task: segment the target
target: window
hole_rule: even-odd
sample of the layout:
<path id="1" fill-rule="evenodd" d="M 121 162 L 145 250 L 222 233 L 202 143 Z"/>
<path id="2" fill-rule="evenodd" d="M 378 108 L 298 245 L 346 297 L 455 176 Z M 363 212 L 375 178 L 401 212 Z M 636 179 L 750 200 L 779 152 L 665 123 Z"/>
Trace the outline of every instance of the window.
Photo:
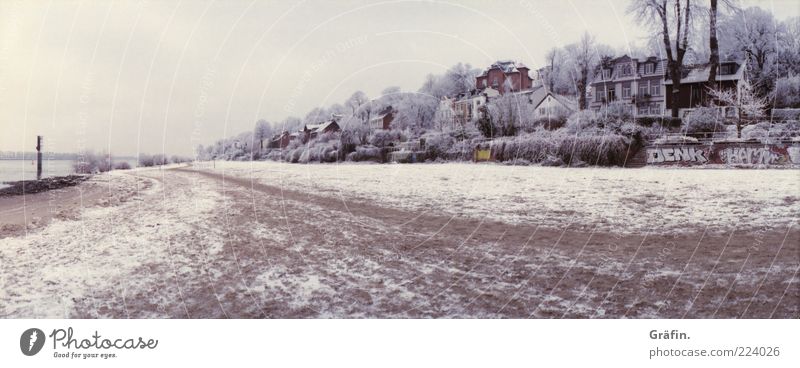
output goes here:
<path id="1" fill-rule="evenodd" d="M 597 102 L 601 102 L 602 101 L 604 96 L 604 92 L 603 88 L 599 87 L 596 90 L 596 100 Z"/>
<path id="2" fill-rule="evenodd" d="M 661 105 L 658 103 L 651 103 L 650 106 L 650 114 L 653 115 L 660 115 L 662 114 L 661 109 Z"/>
<path id="3" fill-rule="evenodd" d="M 631 91 L 630 87 L 623 87 L 622 90 L 622 97 L 623 99 L 627 99 L 631 97 Z"/>
<path id="4" fill-rule="evenodd" d="M 499 86 L 498 85 L 498 80 L 496 77 L 492 79 L 492 85 L 495 87 Z"/>
<path id="5" fill-rule="evenodd" d="M 654 72 L 654 64 L 650 63 L 646 63 L 648 64 L 645 64 L 645 74 L 653 74 Z"/>
<path id="6" fill-rule="evenodd" d="M 648 106 L 646 105 L 642 105 L 638 107 L 638 114 L 641 115 L 647 115 L 648 113 Z"/>
<path id="7" fill-rule="evenodd" d="M 624 75 L 628 76 L 632 75 L 631 70 L 632 72 L 631 65 L 625 65 L 624 68 Z"/>
<path id="8" fill-rule="evenodd" d="M 691 95 L 690 106 L 699 106 L 702 102 L 702 89 L 694 86 L 692 86 L 691 89 Z"/>
<path id="9" fill-rule="evenodd" d="M 611 75 L 611 69 L 604 69 L 603 72 L 603 78 L 606 79 L 610 79 Z"/>
<path id="10" fill-rule="evenodd" d="M 643 97 L 648 94 L 648 87 L 647 82 L 640 82 L 639 89 L 639 93 L 640 97 Z"/>
<path id="11" fill-rule="evenodd" d="M 726 75 L 735 74 L 734 69 L 732 64 L 724 64 L 720 66 L 719 74 L 722 75 Z"/>
<path id="12" fill-rule="evenodd" d="M 660 85 L 656 83 L 657 84 L 653 84 L 650 86 L 651 92 L 650 94 L 653 96 L 659 96 L 660 94 L 661 87 Z"/>
<path id="13" fill-rule="evenodd" d="M 616 99 L 615 89 L 614 88 L 610 88 L 607 92 L 607 101 L 615 101 Z"/>

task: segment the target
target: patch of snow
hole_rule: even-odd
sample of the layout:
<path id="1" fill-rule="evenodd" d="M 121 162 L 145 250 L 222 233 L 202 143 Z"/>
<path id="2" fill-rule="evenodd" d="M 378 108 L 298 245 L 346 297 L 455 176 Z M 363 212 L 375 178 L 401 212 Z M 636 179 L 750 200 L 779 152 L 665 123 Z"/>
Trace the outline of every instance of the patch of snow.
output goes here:
<path id="1" fill-rule="evenodd" d="M 800 210 L 800 201 L 786 201 L 787 197 L 800 193 L 800 170 L 666 170 L 655 168 L 632 169 L 612 168 L 572 168 L 526 167 L 461 163 L 403 165 L 313 164 L 302 165 L 273 162 L 220 162 L 213 169 L 206 163 L 202 167 L 229 175 L 255 179 L 264 184 L 305 192 L 357 201 L 374 202 L 415 212 L 429 212 L 494 220 L 515 224 L 530 224 L 561 228 L 567 225 L 625 232 L 673 232 L 698 227 L 720 228 L 772 228 L 786 226 L 795 221 Z"/>
<path id="2" fill-rule="evenodd" d="M 176 239 L 185 239 L 219 207 L 222 197 L 208 184 L 198 183 L 164 193 L 162 184 L 153 179 L 147 179 L 153 181 L 151 189 L 137 194 L 147 200 L 125 202 L 115 206 L 84 208 L 77 220 L 55 219 L 47 226 L 24 237 L 5 238 L 0 249 L 0 262 L 3 266 L 0 276 L 0 316 L 18 318 L 71 318 L 76 303 L 94 304 L 94 293 L 98 291 L 119 290 L 121 303 L 127 290 L 141 284 L 161 284 L 165 280 L 142 280 L 148 278 L 164 277 L 161 273 L 135 272 L 145 265 L 162 263 L 171 257 L 169 247 Z M 113 182 L 117 190 L 126 190 L 134 193 L 141 176 L 110 173 L 106 177 Z M 101 317 L 102 313 L 96 309 L 88 312 L 93 317 Z M 135 217 L 128 216 L 132 212 L 138 213 Z M 153 317 L 165 317 L 156 313 Z"/>

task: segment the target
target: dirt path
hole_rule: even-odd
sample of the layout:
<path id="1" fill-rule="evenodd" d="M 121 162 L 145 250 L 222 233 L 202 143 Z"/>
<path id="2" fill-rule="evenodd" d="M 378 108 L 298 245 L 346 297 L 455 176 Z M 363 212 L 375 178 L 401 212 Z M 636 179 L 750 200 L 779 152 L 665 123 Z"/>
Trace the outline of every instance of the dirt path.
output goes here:
<path id="1" fill-rule="evenodd" d="M 42 237 L 16 238 L 9 248 L 0 250 L 3 273 L 0 296 L 0 313 L 6 317 L 51 316 L 58 310 L 70 317 L 175 318 L 453 317 L 570 318 L 648 317 L 689 318 L 796 318 L 800 316 L 800 284 L 796 276 L 800 260 L 800 229 L 765 229 L 749 232 L 704 233 L 703 228 L 678 235 L 624 235 L 571 229 L 567 223 L 562 229 L 548 229 L 427 213 L 419 214 L 317 193 L 309 194 L 190 168 L 138 174 L 153 186 L 127 202 L 108 207 L 106 212 L 79 219 L 87 236 L 52 248 L 53 226 L 41 231 Z M 40 268 L 22 288 L 15 287 L 31 276 L 22 259 L 36 258 Z M 62 261 L 63 253 L 83 246 L 84 256 Z M 46 309 L 29 307 L 54 295 L 58 301 Z M 73 273 L 74 280 L 67 281 L 56 276 Z M 19 288 L 33 294 L 8 295 Z M 106 231 L 101 230 L 110 223 L 116 224 Z"/>

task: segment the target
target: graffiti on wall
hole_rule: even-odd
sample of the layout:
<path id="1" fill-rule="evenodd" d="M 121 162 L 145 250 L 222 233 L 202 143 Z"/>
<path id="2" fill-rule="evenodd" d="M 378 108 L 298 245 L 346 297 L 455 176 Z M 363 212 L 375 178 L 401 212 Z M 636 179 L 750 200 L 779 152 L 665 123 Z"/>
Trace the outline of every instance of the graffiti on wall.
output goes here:
<path id="1" fill-rule="evenodd" d="M 783 164 L 786 159 L 786 155 L 781 152 L 776 152 L 770 149 L 770 147 L 729 147 L 719 151 L 722 162 L 733 165 L 762 165 Z"/>
<path id="2" fill-rule="evenodd" d="M 791 143 L 781 144 L 764 144 L 743 142 L 727 143 L 682 145 L 669 145 L 650 147 L 646 147 L 646 164 L 651 165 L 688 165 L 719 164 L 737 166 L 773 166 L 800 165 L 800 145 Z"/>
<path id="3" fill-rule="evenodd" d="M 667 147 L 647 148 L 647 164 L 668 163 L 681 163 L 700 164 L 708 162 L 708 151 L 698 146 L 676 146 L 672 147 Z"/>

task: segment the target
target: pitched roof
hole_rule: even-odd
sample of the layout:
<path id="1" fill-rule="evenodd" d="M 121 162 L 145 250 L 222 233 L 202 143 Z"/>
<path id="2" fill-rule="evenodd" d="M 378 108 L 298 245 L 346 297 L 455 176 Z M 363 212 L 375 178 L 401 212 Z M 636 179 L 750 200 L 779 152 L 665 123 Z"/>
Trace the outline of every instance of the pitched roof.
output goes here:
<path id="1" fill-rule="evenodd" d="M 682 84 L 689 83 L 707 82 L 710 71 L 710 64 L 706 63 L 704 64 L 700 64 L 688 66 L 683 69 L 681 81 Z M 743 63 L 732 62 L 721 62 L 717 72 L 716 81 L 730 81 L 743 79 L 745 67 Z M 731 74 L 722 74 L 722 65 L 735 65 L 735 72 Z M 672 83 L 671 79 L 667 78 L 664 83 L 671 85 Z"/>
<path id="2" fill-rule="evenodd" d="M 530 69 L 522 63 L 517 62 L 510 60 L 499 60 L 492 64 L 488 68 L 484 70 L 481 76 L 485 76 L 488 75 L 488 71 L 494 69 L 499 69 L 505 73 L 509 73 L 518 72 L 520 68 Z"/>
<path id="3" fill-rule="evenodd" d="M 637 77 L 647 77 L 657 75 L 663 75 L 666 69 L 666 59 L 650 56 L 642 59 L 632 58 L 626 55 L 611 59 L 597 65 L 594 71 L 595 75 L 595 79 L 592 84 L 602 83 L 619 79 L 627 79 Z M 616 65 L 630 62 L 633 69 L 629 75 L 618 75 L 618 70 Z M 646 64 L 654 64 L 653 70 L 648 73 L 645 67 Z M 603 69 L 612 71 L 607 78 L 603 74 Z"/>
<path id="4" fill-rule="evenodd" d="M 568 98 L 564 96 L 553 93 L 545 88 L 540 88 L 533 91 L 530 96 L 531 103 L 535 109 L 549 96 L 550 96 L 565 107 L 572 110 L 575 110 L 575 103 Z"/>
<path id="5" fill-rule="evenodd" d="M 324 132 L 327 128 L 333 124 L 337 124 L 335 120 L 330 120 L 328 121 L 316 124 L 308 125 L 305 126 L 306 130 L 310 131 L 311 132 Z"/>

